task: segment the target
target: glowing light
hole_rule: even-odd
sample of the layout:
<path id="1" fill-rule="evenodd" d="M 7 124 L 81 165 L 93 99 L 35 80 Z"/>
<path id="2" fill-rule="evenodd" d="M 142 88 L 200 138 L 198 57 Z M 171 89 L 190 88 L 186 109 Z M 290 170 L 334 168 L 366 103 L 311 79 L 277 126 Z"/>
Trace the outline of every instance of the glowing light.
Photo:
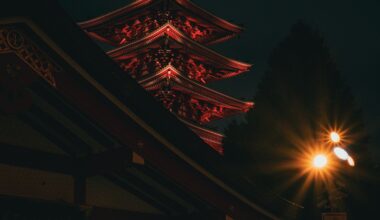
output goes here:
<path id="1" fill-rule="evenodd" d="M 340 135 L 336 132 L 334 131 L 330 133 L 330 140 L 334 143 L 339 143 L 341 139 Z"/>
<path id="2" fill-rule="evenodd" d="M 317 155 L 316 155 L 313 160 L 313 166 L 316 168 L 320 169 L 326 166 L 327 164 L 327 157 L 325 155 L 321 154 Z"/>
<path id="3" fill-rule="evenodd" d="M 349 156 L 348 157 L 347 161 L 350 166 L 353 167 L 355 166 L 355 162 L 353 158 Z"/>
<path id="4" fill-rule="evenodd" d="M 339 159 L 344 160 L 348 160 L 349 156 L 347 152 L 347 151 L 340 147 L 335 147 L 334 150 L 333 150 L 335 154 Z"/>

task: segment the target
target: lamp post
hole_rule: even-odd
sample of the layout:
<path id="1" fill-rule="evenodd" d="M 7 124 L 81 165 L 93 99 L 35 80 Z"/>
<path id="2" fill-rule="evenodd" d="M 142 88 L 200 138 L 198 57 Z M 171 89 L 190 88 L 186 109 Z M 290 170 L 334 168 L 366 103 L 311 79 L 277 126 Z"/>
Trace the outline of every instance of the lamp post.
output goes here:
<path id="1" fill-rule="evenodd" d="M 344 183 L 338 180 L 339 176 L 335 173 L 333 180 L 329 180 L 329 184 L 327 184 L 327 190 L 330 203 L 330 213 L 323 213 L 322 216 L 323 219 L 340 219 L 344 220 L 347 219 L 347 215 L 344 211 L 344 200 L 343 200 L 345 196 L 341 189 L 344 188 Z M 355 161 L 343 147 L 341 135 L 337 131 L 333 131 L 329 133 L 329 142 L 332 143 L 332 151 L 336 158 L 340 160 L 347 161 L 348 165 L 352 167 L 355 166 Z M 338 168 L 335 172 L 339 172 L 341 167 L 342 166 L 338 163 Z"/>

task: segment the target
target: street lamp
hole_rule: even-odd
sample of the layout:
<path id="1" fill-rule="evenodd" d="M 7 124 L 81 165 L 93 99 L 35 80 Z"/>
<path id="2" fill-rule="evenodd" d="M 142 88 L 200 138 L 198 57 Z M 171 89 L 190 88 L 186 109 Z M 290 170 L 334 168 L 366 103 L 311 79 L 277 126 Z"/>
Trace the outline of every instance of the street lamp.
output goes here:
<path id="1" fill-rule="evenodd" d="M 324 168 L 327 164 L 328 161 L 326 156 L 323 154 L 319 154 L 315 156 L 313 160 L 313 166 L 318 169 L 320 169 Z"/>
<path id="2" fill-rule="evenodd" d="M 347 141 L 343 135 L 344 131 L 331 130 L 326 133 L 326 129 L 320 142 L 315 146 L 315 150 L 320 152 L 319 153 L 308 159 L 310 160 L 312 165 L 309 169 L 316 180 L 316 185 L 318 190 L 325 190 L 327 194 L 320 194 L 326 202 L 320 202 L 318 206 L 320 208 L 330 208 L 330 213 L 322 213 L 326 217 L 333 214 L 340 214 L 344 216 L 348 215 L 344 212 L 345 208 L 345 196 L 344 191 L 345 187 L 342 180 L 344 180 L 344 168 L 340 162 L 342 161 L 347 161 L 348 165 L 352 167 L 355 167 L 355 162 L 349 151 L 345 149 Z M 334 156 L 330 155 L 334 154 Z"/>

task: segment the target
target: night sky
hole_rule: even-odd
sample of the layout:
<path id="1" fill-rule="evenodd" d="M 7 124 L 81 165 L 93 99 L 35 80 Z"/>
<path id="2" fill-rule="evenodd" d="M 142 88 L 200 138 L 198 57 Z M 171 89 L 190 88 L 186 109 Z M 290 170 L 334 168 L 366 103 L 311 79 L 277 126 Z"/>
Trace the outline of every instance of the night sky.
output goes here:
<path id="1" fill-rule="evenodd" d="M 220 17 L 239 25 L 243 26 L 247 29 L 239 38 L 235 38 L 221 44 L 213 46 L 215 50 L 226 56 L 254 64 L 252 71 L 233 78 L 215 83 L 212 87 L 238 98 L 250 99 L 254 96 L 256 87 L 266 68 L 267 59 L 272 50 L 289 32 L 291 26 L 299 20 L 302 20 L 316 28 L 320 31 L 337 63 L 339 69 L 346 83 L 350 86 L 359 106 L 362 107 L 367 126 L 372 138 L 373 144 L 372 150 L 376 153 L 378 163 L 380 163 L 380 92 L 378 88 L 380 69 L 380 12 L 380 0 L 364 0 L 360 1 L 354 0 L 337 1 L 325 0 L 292 0 L 288 1 L 276 0 L 236 0 L 232 1 L 210 0 L 192 0 L 198 5 Z M 133 1 L 129 0 L 60 0 L 62 5 L 75 21 L 83 21 L 100 15 L 123 6 Z"/>

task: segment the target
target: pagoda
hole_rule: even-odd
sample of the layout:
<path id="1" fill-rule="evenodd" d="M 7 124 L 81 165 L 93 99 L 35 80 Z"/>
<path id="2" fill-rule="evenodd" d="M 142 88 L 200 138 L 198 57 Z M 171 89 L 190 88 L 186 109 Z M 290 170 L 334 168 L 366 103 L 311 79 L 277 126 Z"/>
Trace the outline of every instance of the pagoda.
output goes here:
<path id="1" fill-rule="evenodd" d="M 87 21 L 79 23 L 80 27 L 92 38 L 114 47 L 106 53 L 118 63 L 123 70 L 131 76 L 202 139 L 219 153 L 223 154 L 222 140 L 224 135 L 208 128 L 206 123 L 239 113 L 246 112 L 253 107 L 253 103 L 239 100 L 206 87 L 207 83 L 232 77 L 249 70 L 252 65 L 228 58 L 204 46 L 225 41 L 239 34 L 243 29 L 206 11 L 187 0 L 138 0 L 124 7 Z"/>

